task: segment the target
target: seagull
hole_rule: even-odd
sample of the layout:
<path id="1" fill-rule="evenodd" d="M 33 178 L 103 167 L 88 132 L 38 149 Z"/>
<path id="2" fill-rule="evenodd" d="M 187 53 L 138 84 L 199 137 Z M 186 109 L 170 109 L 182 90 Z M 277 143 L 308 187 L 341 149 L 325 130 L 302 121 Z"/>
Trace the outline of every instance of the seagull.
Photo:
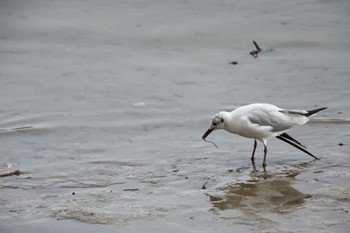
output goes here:
<path id="1" fill-rule="evenodd" d="M 305 124 L 309 119 L 309 117 L 314 115 L 318 112 L 327 108 L 324 107 L 308 111 L 304 110 L 289 110 L 283 109 L 271 104 L 263 103 L 255 103 L 239 107 L 231 112 L 222 111 L 216 114 L 212 119 L 208 130 L 204 134 L 201 138 L 205 141 L 209 134 L 215 130 L 222 129 L 234 134 L 237 134 L 244 137 L 254 139 L 254 146 L 251 158 L 253 165 L 255 165 L 254 157 L 257 144 L 257 140 L 261 141 L 264 145 L 264 158 L 262 166 L 265 170 L 266 165 L 267 145 L 267 141 L 275 137 L 293 146 L 311 156 L 315 159 L 319 159 L 318 158 L 305 149 L 307 148 L 298 141 L 285 132 L 294 126 Z M 216 147 L 216 144 L 210 141 L 206 141 L 213 143 Z"/>

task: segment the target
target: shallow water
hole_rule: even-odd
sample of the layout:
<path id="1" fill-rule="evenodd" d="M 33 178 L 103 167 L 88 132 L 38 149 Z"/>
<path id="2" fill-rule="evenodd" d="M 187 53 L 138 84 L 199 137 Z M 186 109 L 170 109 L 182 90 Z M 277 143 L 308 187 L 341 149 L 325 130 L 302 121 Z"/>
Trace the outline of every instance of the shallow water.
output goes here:
<path id="1" fill-rule="evenodd" d="M 349 28 L 348 1 L 275 2 L 205 1 L 161 1 L 103 2 L 54 1 L 46 2 L 32 1 L 2 1 L 0 7 L 0 107 L 0 174 L 19 169 L 22 175 L 0 179 L 0 232 L 120 232 L 230 232 L 233 228 L 237 232 L 347 232 L 350 224 L 349 150 L 350 138 L 350 109 Z M 255 169 L 249 161 L 254 141 L 218 131 L 207 137 L 218 145 L 219 149 L 201 139 L 213 114 L 220 110 L 229 110 L 252 102 L 266 102 L 293 109 L 311 109 L 323 106 L 328 106 L 306 125 L 291 130 L 290 134 L 305 144 L 321 160 L 315 160 L 292 147 L 277 140 L 270 140 L 266 174 L 261 169 L 263 146 L 258 144 Z M 254 58 L 248 54 L 253 47 L 252 40 L 256 40 L 267 51 Z"/>

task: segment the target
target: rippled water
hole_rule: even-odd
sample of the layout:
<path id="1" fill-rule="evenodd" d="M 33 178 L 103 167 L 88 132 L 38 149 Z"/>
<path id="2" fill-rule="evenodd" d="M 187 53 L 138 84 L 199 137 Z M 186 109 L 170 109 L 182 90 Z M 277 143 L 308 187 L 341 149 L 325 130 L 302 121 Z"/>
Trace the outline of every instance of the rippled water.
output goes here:
<path id="1" fill-rule="evenodd" d="M 292 3 L 269 1 L 261 2 L 212 1 L 168 2 L 161 1 L 103 2 L 53 1 L 44 3 L 33 1 L 2 1 L 0 9 L 0 25 L 2 32 L 0 39 L 0 174 L 20 169 L 21 175 L 0 178 L 0 232 L 7 232 L 174 232 L 238 232 L 347 232 L 350 220 L 349 94 L 349 31 L 348 1 L 327 2 L 318 1 Z M 315 160 L 292 147 L 277 140 L 270 140 L 266 174 L 261 169 L 263 147 L 259 143 L 256 154 L 257 164 L 255 168 L 249 163 L 254 141 L 218 131 L 208 137 L 220 147 L 203 142 L 201 137 L 207 128 L 211 117 L 219 110 L 228 110 L 253 102 L 269 102 L 284 108 L 307 109 L 324 106 L 328 107 L 306 125 L 291 130 L 290 134 L 305 144 L 321 160 Z M 269 51 L 254 58 L 249 55 L 249 50 L 253 49 L 252 40 L 256 40 Z"/>

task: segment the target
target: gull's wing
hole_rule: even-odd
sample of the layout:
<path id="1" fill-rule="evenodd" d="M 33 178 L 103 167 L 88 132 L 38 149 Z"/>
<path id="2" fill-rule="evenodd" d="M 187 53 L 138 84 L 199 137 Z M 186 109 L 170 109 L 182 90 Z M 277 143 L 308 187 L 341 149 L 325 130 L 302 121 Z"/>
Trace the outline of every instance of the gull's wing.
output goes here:
<path id="1" fill-rule="evenodd" d="M 270 126 L 271 128 L 271 132 L 281 132 L 285 131 L 298 124 L 300 124 L 293 119 L 295 118 L 306 118 L 306 120 L 303 119 L 303 123 L 307 121 L 306 117 L 302 115 L 294 115 L 295 117 L 291 116 L 288 112 L 282 111 L 278 109 L 272 108 L 261 108 L 250 112 L 247 115 L 248 120 L 253 124 L 256 124 L 260 126 Z"/>

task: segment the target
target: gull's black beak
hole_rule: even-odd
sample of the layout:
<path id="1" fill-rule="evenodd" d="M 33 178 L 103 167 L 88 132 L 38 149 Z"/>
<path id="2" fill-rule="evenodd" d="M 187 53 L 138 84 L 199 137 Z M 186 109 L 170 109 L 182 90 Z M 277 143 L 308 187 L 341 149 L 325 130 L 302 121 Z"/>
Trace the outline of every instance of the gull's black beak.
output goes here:
<path id="1" fill-rule="evenodd" d="M 205 138 L 216 128 L 210 128 L 212 129 L 208 129 L 204 134 L 202 137 L 203 140 L 207 139 Z"/>

